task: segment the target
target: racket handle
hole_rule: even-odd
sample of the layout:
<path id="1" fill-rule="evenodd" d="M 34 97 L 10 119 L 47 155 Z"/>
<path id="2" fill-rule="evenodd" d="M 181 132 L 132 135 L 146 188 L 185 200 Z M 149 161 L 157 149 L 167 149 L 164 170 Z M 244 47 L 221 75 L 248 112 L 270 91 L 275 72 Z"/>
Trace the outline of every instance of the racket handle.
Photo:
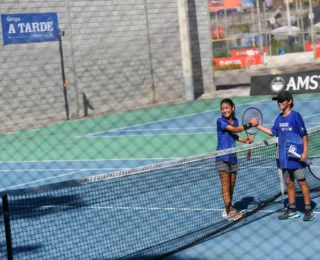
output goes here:
<path id="1" fill-rule="evenodd" d="M 300 159 L 301 157 L 301 155 L 292 150 L 289 149 L 288 152 Z"/>
<path id="2" fill-rule="evenodd" d="M 249 149 L 247 155 L 247 160 L 250 160 L 251 158 L 251 149 Z"/>

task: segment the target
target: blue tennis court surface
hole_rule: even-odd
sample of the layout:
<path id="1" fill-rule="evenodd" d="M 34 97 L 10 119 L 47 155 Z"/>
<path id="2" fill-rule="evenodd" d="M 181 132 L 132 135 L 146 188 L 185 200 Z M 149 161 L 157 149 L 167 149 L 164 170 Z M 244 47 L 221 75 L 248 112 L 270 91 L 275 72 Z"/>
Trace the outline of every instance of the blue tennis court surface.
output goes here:
<path id="1" fill-rule="evenodd" d="M 4 175 L 11 174 L 10 182 L 15 179 L 15 183 L 9 182 L 8 178 L 4 178 L 0 185 L 0 191 L 3 192 L 8 188 L 13 189 L 39 186 L 45 184 L 81 178 L 99 174 L 148 165 L 169 160 L 174 158 L 135 159 L 126 158 L 117 160 L 90 160 L 68 161 L 46 161 L 0 162 L 0 174 Z M 158 121 L 151 123 L 129 127 L 98 133 L 94 133 L 77 138 L 102 138 L 138 135 L 142 136 L 173 135 L 204 134 L 212 134 L 212 138 L 216 140 L 216 119 L 222 115 L 218 109 L 210 111 Z M 271 127 L 275 118 L 280 113 L 275 101 L 269 101 L 254 102 L 244 105 L 240 105 L 236 107 L 236 113 L 241 123 L 241 114 L 249 107 L 254 106 L 261 110 L 264 116 L 264 125 Z M 315 98 L 296 100 L 294 108 L 303 116 L 307 129 L 320 125 L 320 114 L 310 109 L 310 104 L 316 105 L 319 99 Z M 264 140 L 267 136 L 263 134 L 259 133 L 260 140 Z"/>
<path id="2" fill-rule="evenodd" d="M 220 189 L 220 182 L 216 179 L 204 178 L 196 180 L 198 189 L 194 191 L 195 182 L 185 182 L 183 191 L 176 191 L 174 186 L 164 190 L 159 194 L 156 189 L 147 192 L 141 197 L 138 193 L 124 199 L 115 199 L 113 204 L 96 201 L 95 206 L 88 206 L 85 200 L 77 200 L 77 196 L 81 193 L 80 189 L 71 194 L 66 193 L 63 199 L 70 199 L 70 207 L 66 208 L 50 225 L 51 230 L 48 236 L 59 232 L 59 224 L 62 219 L 70 232 L 74 234 L 74 240 L 85 241 L 85 234 L 99 232 L 104 235 L 99 235 L 98 240 L 108 239 L 111 245 L 117 244 L 119 239 L 125 244 L 130 245 L 130 250 L 120 247 L 120 251 L 128 250 L 128 254 L 147 246 L 170 240 L 173 233 L 175 237 L 188 231 L 192 232 L 207 223 L 217 216 L 221 216 L 222 208 L 213 207 L 211 191 Z M 234 229 L 222 235 L 175 255 L 171 259 L 201 260 L 213 259 L 210 252 L 214 252 L 215 259 L 282 259 L 286 258 L 295 259 L 292 255 L 296 246 L 304 256 L 309 255 L 312 260 L 319 256 L 320 251 L 313 240 L 308 241 L 308 233 L 317 229 L 320 225 L 319 204 L 319 197 L 313 197 L 313 203 L 316 213 L 316 219 L 309 223 L 303 223 L 301 218 L 296 220 L 279 222 L 274 209 L 268 216 L 247 225 Z M 21 189 L 74 180 L 91 176 L 165 162 L 177 158 L 168 158 L 138 159 L 125 158 L 113 160 L 79 160 L 0 162 L 0 174 L 6 177 L 9 173 L 11 178 L 2 178 L 0 185 L 0 193 L 10 190 Z M 108 138 L 126 136 L 189 135 L 200 134 L 210 134 L 215 139 L 216 127 L 216 119 L 222 115 L 219 110 L 212 110 L 186 116 L 182 116 L 154 122 L 80 136 L 76 139 L 87 138 Z M 68 252 L 76 258 L 88 254 L 89 249 L 95 251 L 98 257 L 93 259 L 112 259 L 118 257 L 119 248 L 99 248 L 98 241 L 93 242 L 88 241 L 88 247 L 76 248 L 71 244 L 63 249 Z M 280 113 L 274 101 L 262 101 L 236 106 L 236 113 L 241 123 L 241 116 L 246 108 L 253 106 L 261 110 L 264 116 L 264 125 L 271 127 L 275 118 Z M 308 129 L 320 125 L 320 114 L 311 109 L 308 105 L 317 106 L 319 99 L 312 98 L 308 99 L 296 99 L 294 109 L 300 113 L 304 119 Z M 51 246 L 46 250 L 45 245 L 41 245 L 41 238 L 37 236 L 37 230 L 33 231 L 33 245 L 28 242 L 29 236 L 22 237 L 18 244 L 28 244 L 30 248 L 30 254 L 38 254 L 39 260 L 42 253 L 54 255 L 61 250 L 59 244 Z M 241 198 L 245 197 L 250 199 L 238 203 L 240 208 L 245 210 L 265 196 L 262 191 L 251 190 L 252 183 L 248 182 L 248 186 L 243 186 L 241 191 L 235 190 L 235 198 Z M 263 177 L 258 182 L 265 182 L 271 190 L 278 184 L 277 173 L 274 165 L 260 163 L 251 169 L 259 169 Z M 96 191 L 97 200 L 104 196 L 114 196 L 115 187 Z M 45 214 L 55 210 L 55 203 L 49 204 L 40 202 L 39 209 Z M 157 229 L 159 224 L 173 231 L 168 233 L 159 232 L 151 237 L 146 235 L 153 229 Z M 24 225 L 28 227 L 34 219 L 20 218 L 14 225 Z M 48 226 L 47 220 L 40 220 L 37 227 L 39 233 Z M 92 216 L 99 216 L 93 226 L 86 225 Z M 244 169 L 239 172 L 239 179 L 243 178 L 250 173 Z M 180 225 L 169 226 L 171 219 L 179 219 Z M 28 250 L 22 250 L 21 259 L 28 259 Z M 110 182 L 122 182 L 121 177 Z M 223 205 L 221 198 L 213 198 Z M 274 173 L 274 178 L 270 178 L 270 172 Z M 171 200 L 178 195 L 179 200 Z M 260 138 L 264 139 L 267 137 L 260 134 Z M 177 180 L 167 179 L 168 183 Z M 130 236 L 124 235 L 129 230 Z M 119 211 L 122 217 L 118 219 Z M 252 247 L 255 243 L 257 250 Z M 210 167 L 209 171 L 216 171 Z M 80 234 L 78 228 L 82 226 Z M 58 238 L 64 240 L 69 237 Z M 130 196 L 130 188 L 127 195 Z M 190 169 L 191 172 L 197 169 Z M 89 254 L 87 259 L 91 259 Z M 308 252 L 311 246 L 312 250 Z"/>
<path id="3" fill-rule="evenodd" d="M 312 199 L 312 203 L 315 213 L 315 219 L 311 222 L 302 222 L 303 215 L 296 219 L 281 221 L 277 219 L 280 213 L 271 211 L 269 215 L 265 216 L 259 220 L 232 230 L 219 236 L 167 258 L 167 260 L 187 259 L 194 260 L 204 260 L 221 259 L 225 260 L 244 259 L 248 260 L 267 259 L 286 259 L 299 260 L 303 259 L 314 260 L 318 259 L 320 254 L 320 250 L 318 237 L 320 224 L 320 194 Z M 303 211 L 303 202 L 301 196 L 297 198 L 297 205 Z"/>
<path id="4" fill-rule="evenodd" d="M 151 123 L 102 132 L 89 134 L 86 137 L 96 138 L 128 135 L 132 136 L 137 135 L 144 135 L 148 136 L 157 135 L 188 134 L 201 134 L 216 133 L 216 122 L 217 118 L 221 117 L 221 112 L 218 110 L 214 110 L 191 115 L 178 117 Z M 262 102 L 254 102 L 250 104 L 236 106 L 236 114 L 241 123 L 241 114 L 249 107 L 253 106 L 259 109 L 263 113 L 265 122 L 264 125 L 271 126 L 280 111 L 277 106 L 275 101 L 264 101 Z M 302 115 L 308 128 L 320 125 L 320 112 L 318 113 L 310 109 L 312 105 L 316 106 L 319 101 L 316 97 L 315 99 L 310 98 L 301 100 L 297 99 L 294 103 L 295 104 L 294 109 Z"/>

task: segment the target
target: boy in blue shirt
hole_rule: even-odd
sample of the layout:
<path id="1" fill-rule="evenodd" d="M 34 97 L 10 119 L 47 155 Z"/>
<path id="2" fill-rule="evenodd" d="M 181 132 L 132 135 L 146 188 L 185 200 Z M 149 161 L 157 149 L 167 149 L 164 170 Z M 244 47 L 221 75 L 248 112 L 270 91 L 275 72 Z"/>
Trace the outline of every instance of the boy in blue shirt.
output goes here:
<path id="1" fill-rule="evenodd" d="M 314 219 L 314 215 L 311 207 L 309 187 L 305 177 L 306 162 L 308 157 L 308 137 L 304 122 L 300 114 L 292 109 L 293 105 L 293 97 L 291 93 L 287 91 L 281 91 L 277 96 L 272 99 L 277 101 L 279 107 L 282 111 L 276 119 L 272 128 L 270 129 L 259 124 L 257 128 L 269 135 L 278 137 L 278 147 L 280 167 L 283 173 L 287 187 L 289 206 L 283 214 L 279 216 L 280 220 L 296 218 L 300 217 L 300 213 L 296 208 L 295 199 L 296 193 L 294 180 L 297 180 L 303 194 L 305 206 L 305 214 L 303 220 L 306 221 L 310 221 Z M 296 153 L 301 154 L 301 158 L 297 158 L 288 154 L 288 149 L 293 149 Z"/>

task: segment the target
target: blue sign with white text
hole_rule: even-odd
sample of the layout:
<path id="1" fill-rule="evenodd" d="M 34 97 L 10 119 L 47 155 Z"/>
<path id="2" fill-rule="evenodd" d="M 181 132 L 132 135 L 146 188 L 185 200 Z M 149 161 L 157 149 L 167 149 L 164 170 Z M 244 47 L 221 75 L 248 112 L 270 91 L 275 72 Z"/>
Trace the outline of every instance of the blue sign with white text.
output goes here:
<path id="1" fill-rule="evenodd" d="M 26 14 L 2 14 L 1 19 L 3 39 L 3 45 L 12 44 L 16 44 L 38 42 L 52 41 L 56 41 L 59 39 L 59 35 L 58 20 L 57 13 L 30 13 Z"/>

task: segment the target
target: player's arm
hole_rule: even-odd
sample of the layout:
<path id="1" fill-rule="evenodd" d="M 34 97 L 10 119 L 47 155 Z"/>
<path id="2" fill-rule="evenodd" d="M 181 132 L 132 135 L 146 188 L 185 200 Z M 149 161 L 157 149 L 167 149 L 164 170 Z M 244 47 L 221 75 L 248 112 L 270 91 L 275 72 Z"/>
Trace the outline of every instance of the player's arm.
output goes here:
<path id="1" fill-rule="evenodd" d="M 298 112 L 297 114 L 297 121 L 299 126 L 298 128 L 301 138 L 302 136 L 303 146 L 303 151 L 301 155 L 300 161 L 306 162 L 308 158 L 308 136 L 304 121 L 302 117 Z"/>
<path id="2" fill-rule="evenodd" d="M 263 126 L 259 124 L 257 127 L 258 129 L 267 134 L 271 136 L 273 136 L 274 135 L 271 129 L 267 127 Z"/>
<path id="3" fill-rule="evenodd" d="M 305 135 L 302 137 L 303 143 L 303 153 L 301 155 L 300 161 L 306 162 L 308 158 L 308 137 L 309 136 Z"/>
<path id="4" fill-rule="evenodd" d="M 233 133 L 239 133 L 244 131 L 253 127 L 257 127 L 259 123 L 257 119 L 252 119 L 250 122 L 250 123 L 239 126 L 235 126 L 237 127 L 230 125 L 226 126 L 226 128 L 225 128 L 228 132 Z"/>
<path id="5" fill-rule="evenodd" d="M 266 134 L 270 136 L 278 136 L 278 131 L 277 126 L 279 125 L 278 121 L 279 119 L 279 115 L 274 122 L 273 127 L 271 129 L 260 124 L 256 127 L 260 130 Z"/>

